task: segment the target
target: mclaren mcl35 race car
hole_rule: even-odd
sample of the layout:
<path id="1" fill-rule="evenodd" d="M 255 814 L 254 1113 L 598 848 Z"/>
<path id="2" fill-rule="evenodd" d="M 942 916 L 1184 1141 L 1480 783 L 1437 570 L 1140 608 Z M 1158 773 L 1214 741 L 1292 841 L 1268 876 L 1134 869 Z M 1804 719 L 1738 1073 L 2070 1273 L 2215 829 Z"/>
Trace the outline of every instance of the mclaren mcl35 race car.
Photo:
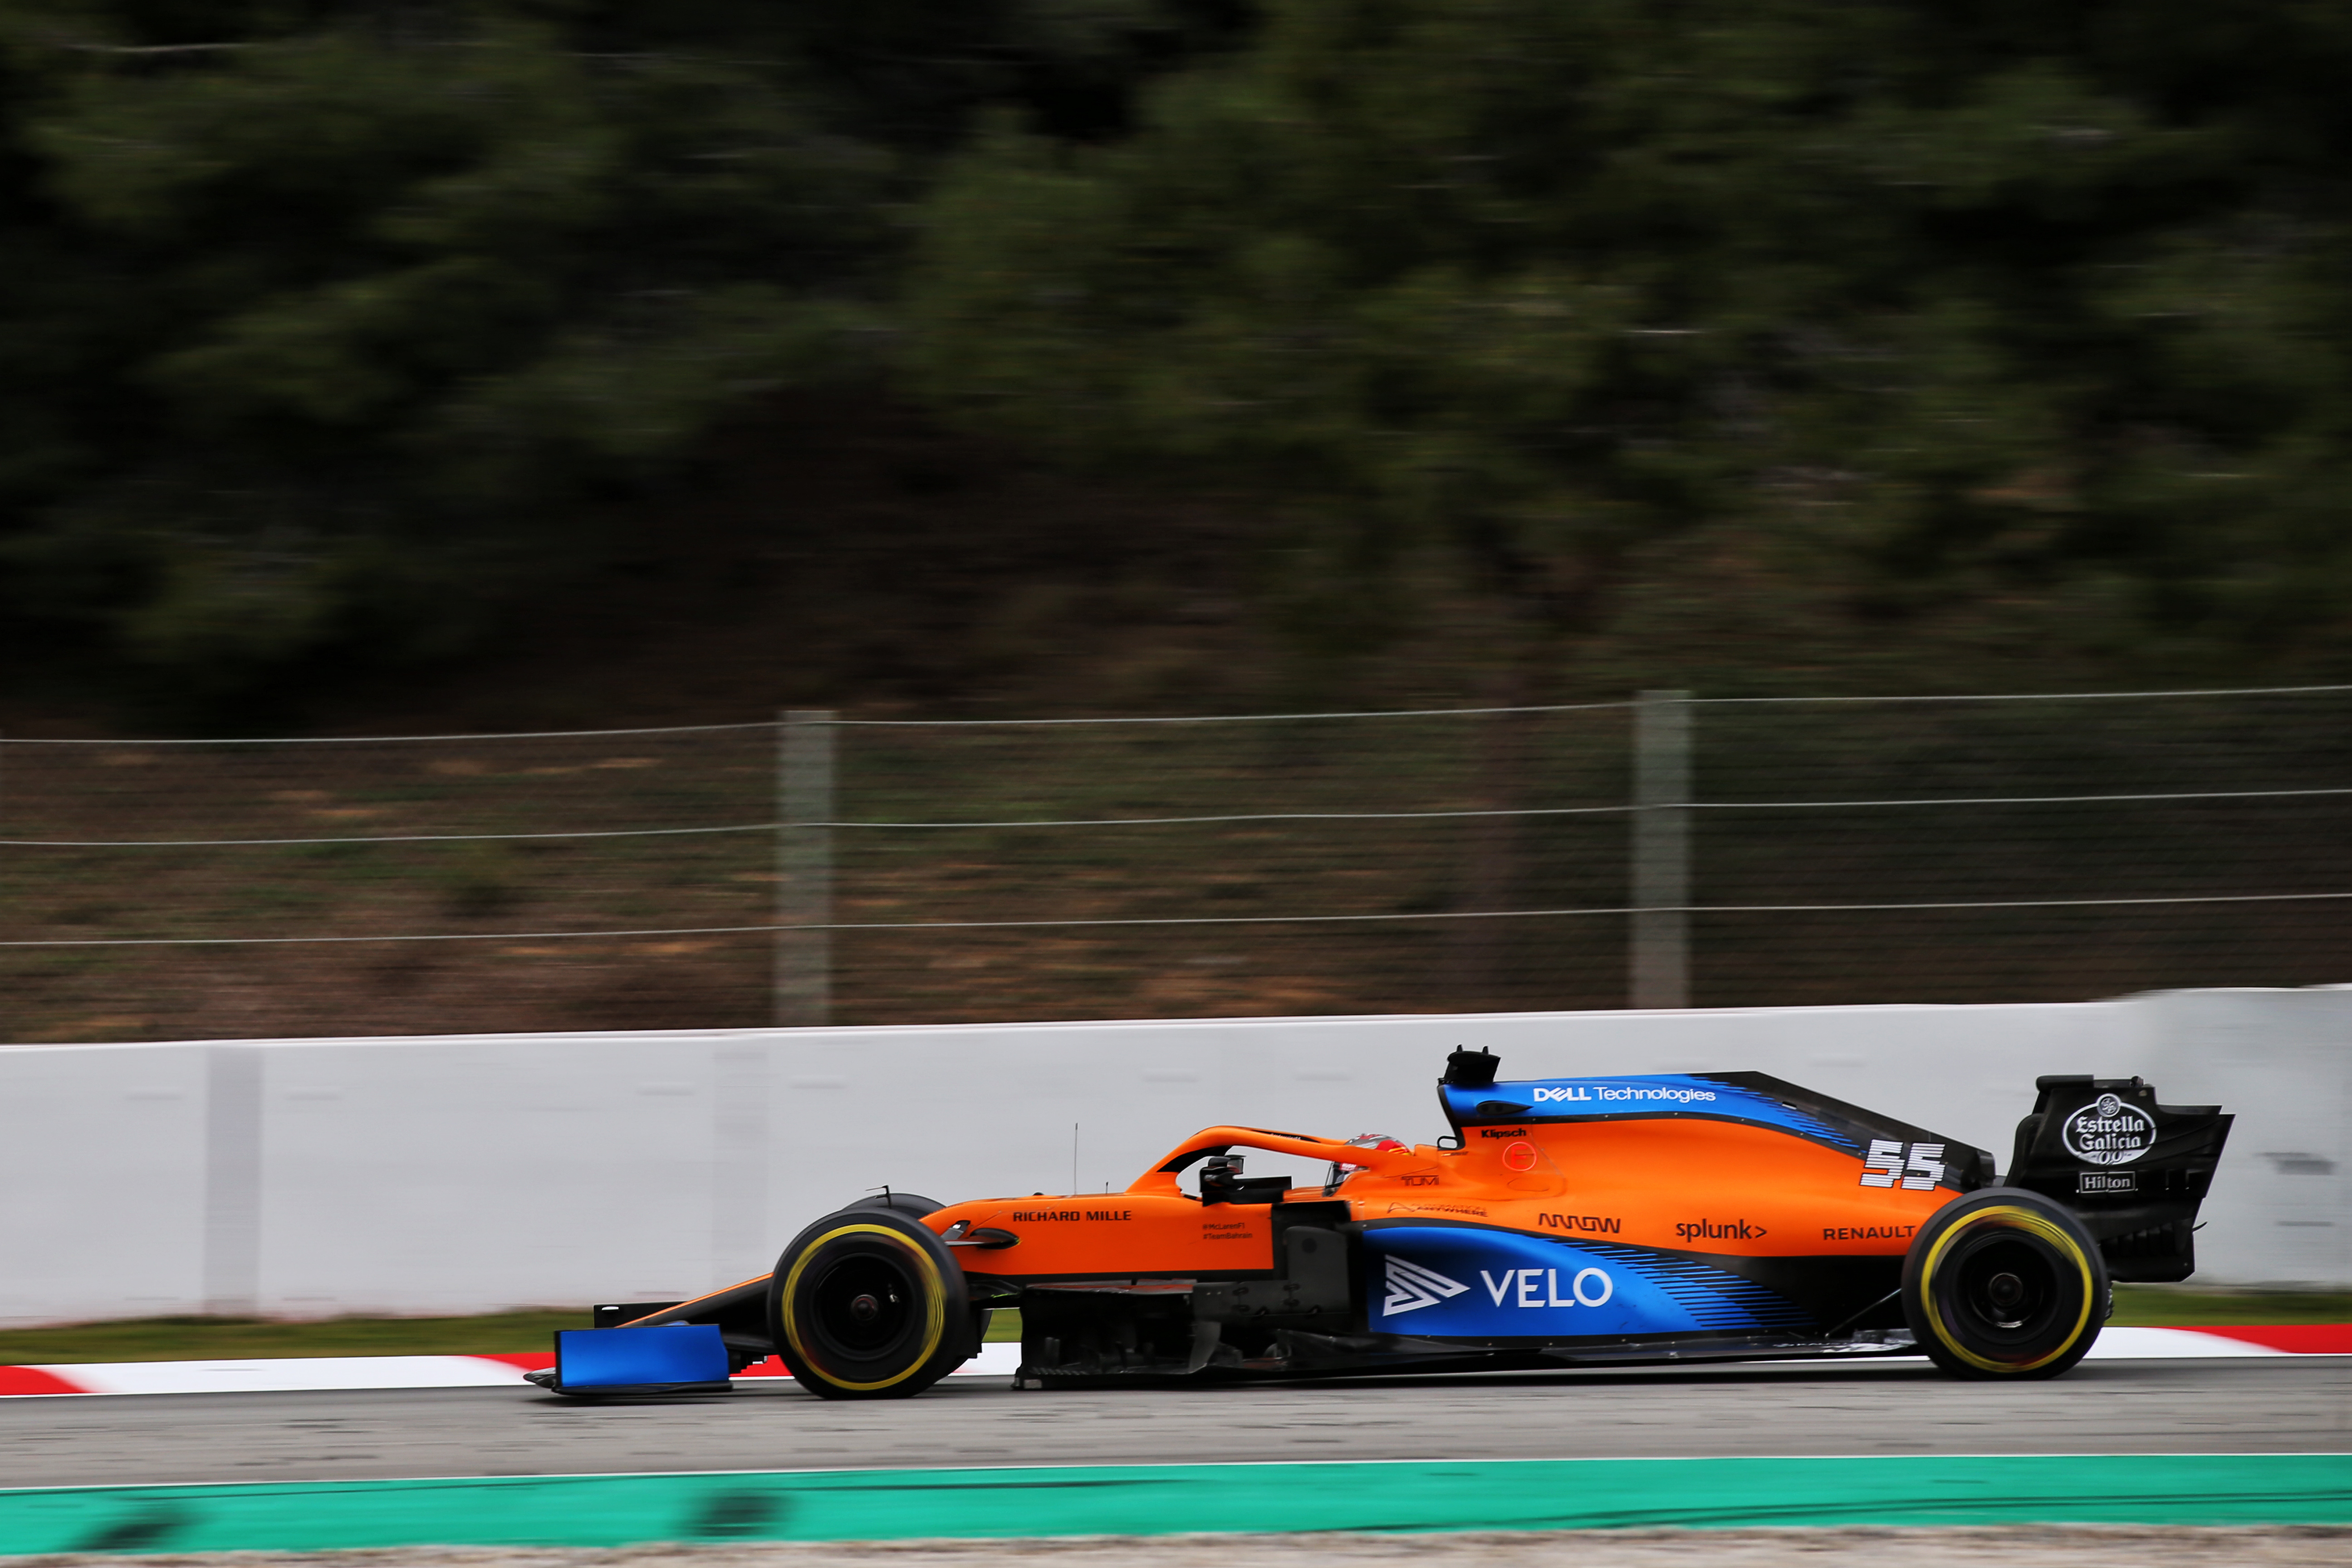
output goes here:
<path id="1" fill-rule="evenodd" d="M 1454 1050 L 1438 1090 L 1453 1134 L 1427 1146 L 1219 1125 L 1193 1134 L 1118 1194 L 985 1198 L 948 1205 L 887 1191 L 814 1221 L 786 1247 L 773 1272 L 692 1301 L 600 1306 L 594 1329 L 558 1334 L 558 1366 L 533 1378 L 558 1393 L 593 1395 L 710 1387 L 773 1353 L 805 1390 L 830 1398 L 902 1397 L 918 1394 L 974 1354 L 995 1309 L 1021 1310 L 1020 1387 L 1139 1385 L 1183 1380 L 1917 1353 L 1960 1378 L 2042 1378 L 2063 1373 L 2085 1355 L 2110 1310 L 2110 1280 L 2179 1281 L 2193 1271 L 2193 1223 L 2232 1121 L 2216 1107 L 2167 1107 L 2142 1080 L 2044 1076 L 2001 1185 L 1989 1152 L 1758 1073 L 1498 1080 L 1492 1053 Z M 1314 1162 L 1321 1179 L 1243 1175 L 1244 1150 Z"/>

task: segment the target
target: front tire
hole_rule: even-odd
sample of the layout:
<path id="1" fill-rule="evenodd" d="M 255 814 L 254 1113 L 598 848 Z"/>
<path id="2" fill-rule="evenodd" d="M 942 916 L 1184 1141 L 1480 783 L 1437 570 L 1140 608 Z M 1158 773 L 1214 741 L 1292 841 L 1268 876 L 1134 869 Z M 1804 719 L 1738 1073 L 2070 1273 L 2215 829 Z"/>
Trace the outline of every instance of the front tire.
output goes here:
<path id="1" fill-rule="evenodd" d="M 2073 1215 L 2042 1195 L 2019 1188 L 1995 1187 L 1970 1194 L 1937 1212 L 1914 1238 L 1902 1271 L 1901 1300 L 1907 1322 L 1919 1347 L 1948 1374 L 1974 1379 L 2049 1378 L 2073 1368 L 2094 1344 L 2108 1310 L 2110 1286 L 2103 1260 L 2092 1238 Z"/>
<path id="2" fill-rule="evenodd" d="M 842 1212 L 873 1209 L 891 1210 L 919 1218 L 936 1212 L 946 1205 L 938 1201 L 919 1194 L 898 1192 L 885 1192 L 866 1196 L 846 1205 Z"/>
<path id="3" fill-rule="evenodd" d="M 891 1209 L 856 1207 L 826 1216 L 805 1228 L 782 1255 L 769 1288 L 771 1336 L 785 1366 L 803 1388 L 823 1397 L 842 1399 L 908 1397 L 923 1390 L 969 1358 L 971 1314 L 962 1270 L 940 1237 L 916 1220 Z"/>

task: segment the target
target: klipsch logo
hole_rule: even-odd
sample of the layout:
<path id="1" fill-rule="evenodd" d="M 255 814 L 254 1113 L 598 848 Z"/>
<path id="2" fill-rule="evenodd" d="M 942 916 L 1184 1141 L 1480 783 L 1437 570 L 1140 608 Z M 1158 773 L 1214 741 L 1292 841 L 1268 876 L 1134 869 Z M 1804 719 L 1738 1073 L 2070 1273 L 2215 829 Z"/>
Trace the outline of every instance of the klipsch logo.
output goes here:
<path id="1" fill-rule="evenodd" d="M 2157 1133 L 2154 1120 L 2147 1111 L 2108 1092 L 2068 1116 L 2062 1127 L 2062 1142 L 2068 1152 L 2086 1163 L 2102 1166 L 2125 1164 L 2142 1156 L 2152 1147 Z"/>
<path id="2" fill-rule="evenodd" d="M 1385 1258 L 1387 1295 L 1383 1302 L 1383 1313 L 1391 1316 L 1430 1306 L 1467 1291 L 1469 1287 L 1427 1268 L 1392 1255 Z"/>

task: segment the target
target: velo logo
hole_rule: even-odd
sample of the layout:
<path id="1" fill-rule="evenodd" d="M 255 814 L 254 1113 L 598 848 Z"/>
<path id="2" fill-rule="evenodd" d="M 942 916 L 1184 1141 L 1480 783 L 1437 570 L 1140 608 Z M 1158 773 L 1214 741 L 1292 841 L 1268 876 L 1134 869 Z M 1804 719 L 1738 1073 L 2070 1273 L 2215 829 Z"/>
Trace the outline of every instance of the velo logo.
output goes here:
<path id="1" fill-rule="evenodd" d="M 1599 1307 L 1606 1304 L 1613 1295 L 1613 1281 L 1603 1269 L 1588 1267 L 1573 1274 L 1568 1299 L 1559 1295 L 1559 1268 L 1531 1268 L 1506 1269 L 1498 1279 L 1482 1268 L 1481 1279 L 1496 1307 L 1507 1305 L 1506 1297 L 1515 1298 L 1507 1304 L 1521 1309 L 1535 1308 Z"/>
<path id="2" fill-rule="evenodd" d="M 1422 1265 L 1392 1255 L 1385 1258 L 1387 1294 L 1382 1305 L 1384 1315 L 1392 1316 L 1422 1309 L 1466 1292 L 1469 1287 Z"/>

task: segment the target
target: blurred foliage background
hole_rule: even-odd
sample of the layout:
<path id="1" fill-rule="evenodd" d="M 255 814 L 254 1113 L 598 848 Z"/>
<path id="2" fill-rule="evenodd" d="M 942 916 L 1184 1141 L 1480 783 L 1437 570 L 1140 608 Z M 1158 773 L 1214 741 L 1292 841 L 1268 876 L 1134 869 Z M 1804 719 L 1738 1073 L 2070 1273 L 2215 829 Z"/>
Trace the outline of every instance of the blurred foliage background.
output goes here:
<path id="1" fill-rule="evenodd" d="M 643 517 L 740 458 L 728 430 L 876 396 L 1108 483 L 1212 499 L 1229 523 L 1202 534 L 1302 668 L 1373 656 L 1447 604 L 1483 698 L 1542 700 L 1568 653 L 1638 607 L 1668 634 L 1693 619 L 1675 594 L 1745 598 L 1751 664 L 1811 658 L 1788 622 L 1829 615 L 1880 643 L 1957 606 L 2006 622 L 2013 651 L 2102 672 L 2327 674 L 2344 668 L 2352 408 L 2351 13 L 2286 0 L 2197 7 L 2173 0 L 875 0 L 854 8 L 794 0 L 515 0 L 334 5 L 250 0 L 0 0 L 0 612 L 11 658 L 196 722 L 251 714 L 268 693 L 345 672 L 446 666 L 554 584 L 627 555 Z M 1778 599 L 1748 570 L 1657 594 L 1659 562 L 1727 554 L 1830 595 Z M 1022 640 L 1058 612 L 1013 592 L 975 644 Z M 1021 512 L 948 521 L 1018 554 Z M 1967 683 L 1966 647 L 1938 651 L 1930 676 Z"/>
<path id="2" fill-rule="evenodd" d="M 320 658 L 406 661 L 459 651 L 520 584 L 597 552 L 596 504 L 657 488 L 724 414 L 780 387 L 873 376 L 886 365 L 914 205 L 982 106 L 1007 105 L 1041 129 L 1083 136 L 1114 129 L 1143 73 L 1230 28 L 1215 9 L 1144 0 L 882 0 L 878 5 L 539 3 L 425 5 L 11 1 L 0 5 L 0 560 L 13 628 L 53 657 L 78 653 L 182 702 L 236 698 Z"/>

